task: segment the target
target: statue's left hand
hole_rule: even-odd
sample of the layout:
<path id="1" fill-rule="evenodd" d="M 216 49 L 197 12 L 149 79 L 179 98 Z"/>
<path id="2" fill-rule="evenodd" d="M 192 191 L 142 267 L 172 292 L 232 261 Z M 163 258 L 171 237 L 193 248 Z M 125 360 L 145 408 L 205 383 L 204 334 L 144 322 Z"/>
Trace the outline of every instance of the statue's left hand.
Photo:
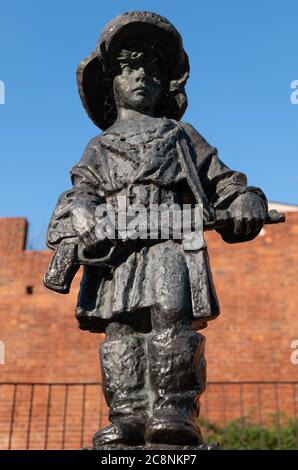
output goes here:
<path id="1" fill-rule="evenodd" d="M 247 192 L 240 195 L 231 203 L 228 209 L 228 212 L 233 221 L 234 228 L 233 230 L 235 235 L 247 235 L 259 232 L 264 224 L 267 212 L 264 201 L 256 194 L 251 192 Z"/>

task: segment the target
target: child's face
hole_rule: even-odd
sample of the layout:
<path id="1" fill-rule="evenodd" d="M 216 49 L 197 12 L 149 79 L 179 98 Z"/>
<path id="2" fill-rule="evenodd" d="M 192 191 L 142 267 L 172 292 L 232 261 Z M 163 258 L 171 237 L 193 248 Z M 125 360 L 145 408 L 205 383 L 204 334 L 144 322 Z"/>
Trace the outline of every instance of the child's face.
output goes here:
<path id="1" fill-rule="evenodd" d="M 114 87 L 114 95 L 117 108 L 121 107 L 127 109 L 133 109 L 140 112 L 148 112 L 153 113 L 156 105 L 162 94 L 162 72 L 158 58 L 151 58 L 142 52 L 123 50 L 118 60 L 120 65 L 119 73 L 115 76 L 113 85 Z"/>

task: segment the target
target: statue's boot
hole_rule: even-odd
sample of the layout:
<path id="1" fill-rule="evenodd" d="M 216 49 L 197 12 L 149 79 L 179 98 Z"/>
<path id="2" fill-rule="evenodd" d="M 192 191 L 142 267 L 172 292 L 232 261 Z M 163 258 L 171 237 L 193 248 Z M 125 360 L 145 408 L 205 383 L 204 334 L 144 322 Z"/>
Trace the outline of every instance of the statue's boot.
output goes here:
<path id="1" fill-rule="evenodd" d="M 206 365 L 204 355 L 205 338 L 200 334 L 194 332 L 186 325 L 181 324 L 176 327 L 168 328 L 157 334 L 152 334 L 148 341 L 148 350 L 150 379 L 155 398 L 153 404 L 153 413 L 146 425 L 145 437 L 147 442 L 154 443 L 161 443 L 173 445 L 196 445 L 204 442 L 198 424 L 199 406 L 199 396 L 204 392 L 206 385 Z"/>
<path id="2" fill-rule="evenodd" d="M 94 435 L 93 445 L 96 449 L 102 446 L 114 444 L 135 445 L 140 445 L 144 443 L 144 435 L 145 423 L 148 418 L 147 412 L 148 408 L 148 402 L 145 387 L 145 369 L 146 359 L 144 349 L 144 336 L 134 333 L 132 329 L 126 325 L 114 323 L 107 328 L 105 341 L 100 348 L 100 354 L 102 373 L 103 389 L 106 401 L 110 409 L 109 414 L 109 418 L 112 424 L 105 428 L 100 430 Z"/>

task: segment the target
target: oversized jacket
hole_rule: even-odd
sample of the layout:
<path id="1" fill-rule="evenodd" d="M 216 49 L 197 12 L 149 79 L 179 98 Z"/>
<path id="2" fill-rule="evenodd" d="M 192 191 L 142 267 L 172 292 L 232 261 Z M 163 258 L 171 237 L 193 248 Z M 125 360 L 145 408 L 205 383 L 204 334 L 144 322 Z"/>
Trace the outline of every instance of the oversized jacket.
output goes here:
<path id="1" fill-rule="evenodd" d="M 204 220 L 211 220 L 214 209 L 226 209 L 237 196 L 244 192 L 255 192 L 266 202 L 266 198 L 258 188 L 248 187 L 245 175 L 229 168 L 219 159 L 215 148 L 209 145 L 203 137 L 188 124 L 162 118 L 158 120 L 154 135 L 144 132 L 142 145 L 137 146 L 130 140 L 108 130 L 91 140 L 80 162 L 71 171 L 73 188 L 61 195 L 49 225 L 47 237 L 47 245 L 61 254 L 51 266 L 45 280 L 46 286 L 58 291 L 68 290 L 63 284 L 65 280 L 64 271 L 75 255 L 79 264 L 77 248 L 78 239 L 72 225 L 72 212 L 79 206 L 93 215 L 98 205 L 106 201 L 114 203 L 115 195 L 126 194 L 133 186 L 138 194 L 148 193 L 150 197 L 167 198 L 182 195 L 182 199 L 203 205 Z M 84 268 L 76 313 L 80 328 L 101 333 L 111 321 L 133 321 L 156 305 L 171 304 L 173 308 L 189 310 L 194 328 L 201 328 L 220 313 L 210 269 L 206 245 L 202 244 L 196 251 L 185 252 L 180 244 L 170 240 L 152 244 L 138 242 L 114 257 L 104 256 L 100 264 L 100 256 L 96 256 L 96 262 L 81 260 Z M 220 230 L 223 239 L 230 243 L 249 240 L 258 234 L 236 236 L 228 230 Z M 71 264 L 71 278 L 77 269 Z M 164 264 L 169 267 L 165 276 Z M 51 275 L 55 282 L 51 284 Z"/>

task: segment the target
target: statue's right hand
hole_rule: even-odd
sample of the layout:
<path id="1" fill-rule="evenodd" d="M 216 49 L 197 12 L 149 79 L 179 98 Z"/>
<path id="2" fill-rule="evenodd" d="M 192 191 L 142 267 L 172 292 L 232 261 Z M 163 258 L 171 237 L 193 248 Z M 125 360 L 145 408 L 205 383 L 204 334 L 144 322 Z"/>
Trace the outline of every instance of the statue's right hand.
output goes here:
<path id="1" fill-rule="evenodd" d="M 83 207 L 77 207 L 73 209 L 72 216 L 72 221 L 73 227 L 79 239 L 84 246 L 87 251 L 91 253 L 95 251 L 97 247 L 97 241 L 95 233 L 95 221 L 94 217 L 87 208 Z"/>

